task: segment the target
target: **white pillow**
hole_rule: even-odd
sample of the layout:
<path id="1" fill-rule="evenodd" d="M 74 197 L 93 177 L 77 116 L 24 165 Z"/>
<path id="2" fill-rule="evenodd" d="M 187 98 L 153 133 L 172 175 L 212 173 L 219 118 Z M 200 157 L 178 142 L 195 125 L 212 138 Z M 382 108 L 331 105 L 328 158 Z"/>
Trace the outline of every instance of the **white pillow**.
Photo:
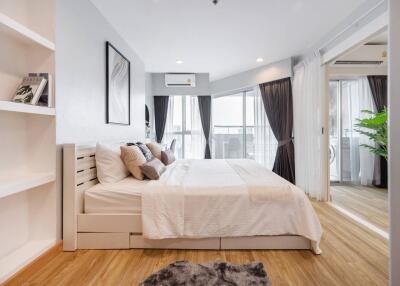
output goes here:
<path id="1" fill-rule="evenodd" d="M 96 159 L 97 177 L 101 184 L 114 183 L 119 181 L 125 178 L 129 175 L 129 172 L 122 160 L 120 156 L 121 155 L 120 146 L 113 146 L 96 143 L 96 153 L 95 157 Z"/>

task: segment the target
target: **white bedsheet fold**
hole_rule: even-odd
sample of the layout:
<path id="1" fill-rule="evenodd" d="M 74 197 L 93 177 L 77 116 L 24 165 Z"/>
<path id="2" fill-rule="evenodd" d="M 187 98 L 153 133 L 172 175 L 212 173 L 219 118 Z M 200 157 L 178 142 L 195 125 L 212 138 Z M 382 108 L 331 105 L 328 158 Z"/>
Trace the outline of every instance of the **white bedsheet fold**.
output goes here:
<path id="1" fill-rule="evenodd" d="M 159 181 L 152 181 L 149 188 L 142 192 L 142 213 L 143 235 L 151 239 L 179 238 L 230 237 L 264 235 L 300 235 L 312 240 L 314 253 L 320 254 L 319 244 L 322 234 L 322 229 L 318 218 L 309 200 L 302 190 L 282 179 L 265 168 L 250 160 L 178 160 L 168 168 Z"/>
<path id="2" fill-rule="evenodd" d="M 229 164 L 245 183 L 251 200 L 257 202 L 267 201 L 288 200 L 293 199 L 294 193 L 292 189 L 295 187 L 286 180 L 265 168 L 260 168 L 259 164 L 252 160 L 243 160 L 238 159 L 234 160 L 226 160 Z"/>

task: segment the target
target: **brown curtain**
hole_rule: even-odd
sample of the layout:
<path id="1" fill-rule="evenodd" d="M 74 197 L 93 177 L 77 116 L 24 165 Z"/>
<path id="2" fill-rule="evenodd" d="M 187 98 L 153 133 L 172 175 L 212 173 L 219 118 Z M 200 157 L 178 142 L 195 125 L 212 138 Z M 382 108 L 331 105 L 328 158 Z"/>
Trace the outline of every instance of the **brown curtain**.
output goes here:
<path id="1" fill-rule="evenodd" d="M 166 123 L 168 108 L 169 96 L 154 96 L 154 107 L 155 123 L 156 139 L 159 144 L 160 142 L 161 144 L 164 133 Z"/>
<path id="2" fill-rule="evenodd" d="M 367 76 L 372 95 L 374 103 L 378 112 L 382 112 L 387 105 L 387 76 Z M 375 160 L 375 167 L 373 184 L 379 187 L 386 188 L 388 180 L 388 170 L 387 161 L 385 158 L 377 156 Z"/>
<path id="3" fill-rule="evenodd" d="M 380 112 L 384 110 L 384 109 L 387 105 L 387 76 L 367 76 L 368 80 L 374 102 L 378 112 Z"/>
<path id="4" fill-rule="evenodd" d="M 291 81 L 289 77 L 281 80 L 260 84 L 260 89 L 264 107 L 272 130 L 278 142 L 278 146 L 273 169 L 274 172 L 289 181 L 295 184 L 295 172 L 294 147 L 292 135 L 293 129 L 293 105 Z"/>
<path id="5" fill-rule="evenodd" d="M 211 116 L 211 96 L 198 96 L 198 101 L 200 114 L 202 125 L 203 130 L 206 141 L 205 152 L 204 158 L 207 159 L 211 159 L 211 154 L 209 140 L 210 136 Z"/>

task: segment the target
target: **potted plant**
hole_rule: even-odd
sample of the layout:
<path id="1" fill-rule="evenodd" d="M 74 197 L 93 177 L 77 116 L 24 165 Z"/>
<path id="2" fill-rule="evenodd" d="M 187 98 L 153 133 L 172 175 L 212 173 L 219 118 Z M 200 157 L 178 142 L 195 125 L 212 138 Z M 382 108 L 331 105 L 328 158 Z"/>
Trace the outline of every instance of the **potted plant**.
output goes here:
<path id="1" fill-rule="evenodd" d="M 387 143 L 388 136 L 387 135 L 387 110 L 386 108 L 381 112 L 373 112 L 366 110 L 361 111 L 365 113 L 372 115 L 370 117 L 363 119 L 357 119 L 358 123 L 354 126 L 358 127 L 355 130 L 360 133 L 368 137 L 368 138 L 376 143 L 375 146 L 365 144 L 359 145 L 370 150 L 371 152 L 383 157 L 387 160 L 388 156 Z"/>

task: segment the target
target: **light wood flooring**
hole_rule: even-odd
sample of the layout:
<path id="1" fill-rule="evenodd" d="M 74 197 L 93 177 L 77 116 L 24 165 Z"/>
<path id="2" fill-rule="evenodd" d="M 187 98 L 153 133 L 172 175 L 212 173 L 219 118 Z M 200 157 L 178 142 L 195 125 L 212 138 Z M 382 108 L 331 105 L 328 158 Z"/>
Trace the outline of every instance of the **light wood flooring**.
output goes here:
<path id="1" fill-rule="evenodd" d="M 331 188 L 332 202 L 337 205 L 373 224 L 379 228 L 387 232 L 389 231 L 388 214 L 388 193 L 386 189 L 382 189 L 358 185 L 332 185 Z"/>
<path id="2" fill-rule="evenodd" d="M 353 285 L 388 285 L 388 255 L 387 240 L 360 226 L 349 218 L 343 216 L 330 206 L 324 203 L 313 203 L 324 229 L 324 233 L 321 245 L 322 255 L 316 256 L 310 251 L 202 251 L 166 250 L 82 250 L 74 252 L 62 252 L 60 248 L 56 249 L 21 272 L 5 285 L 108 285 L 137 285 L 147 276 L 170 263 L 177 260 L 188 260 L 194 262 L 205 262 L 217 260 L 235 263 L 247 263 L 253 261 L 259 261 L 263 262 L 271 280 L 273 286 L 284 285 Z"/>

